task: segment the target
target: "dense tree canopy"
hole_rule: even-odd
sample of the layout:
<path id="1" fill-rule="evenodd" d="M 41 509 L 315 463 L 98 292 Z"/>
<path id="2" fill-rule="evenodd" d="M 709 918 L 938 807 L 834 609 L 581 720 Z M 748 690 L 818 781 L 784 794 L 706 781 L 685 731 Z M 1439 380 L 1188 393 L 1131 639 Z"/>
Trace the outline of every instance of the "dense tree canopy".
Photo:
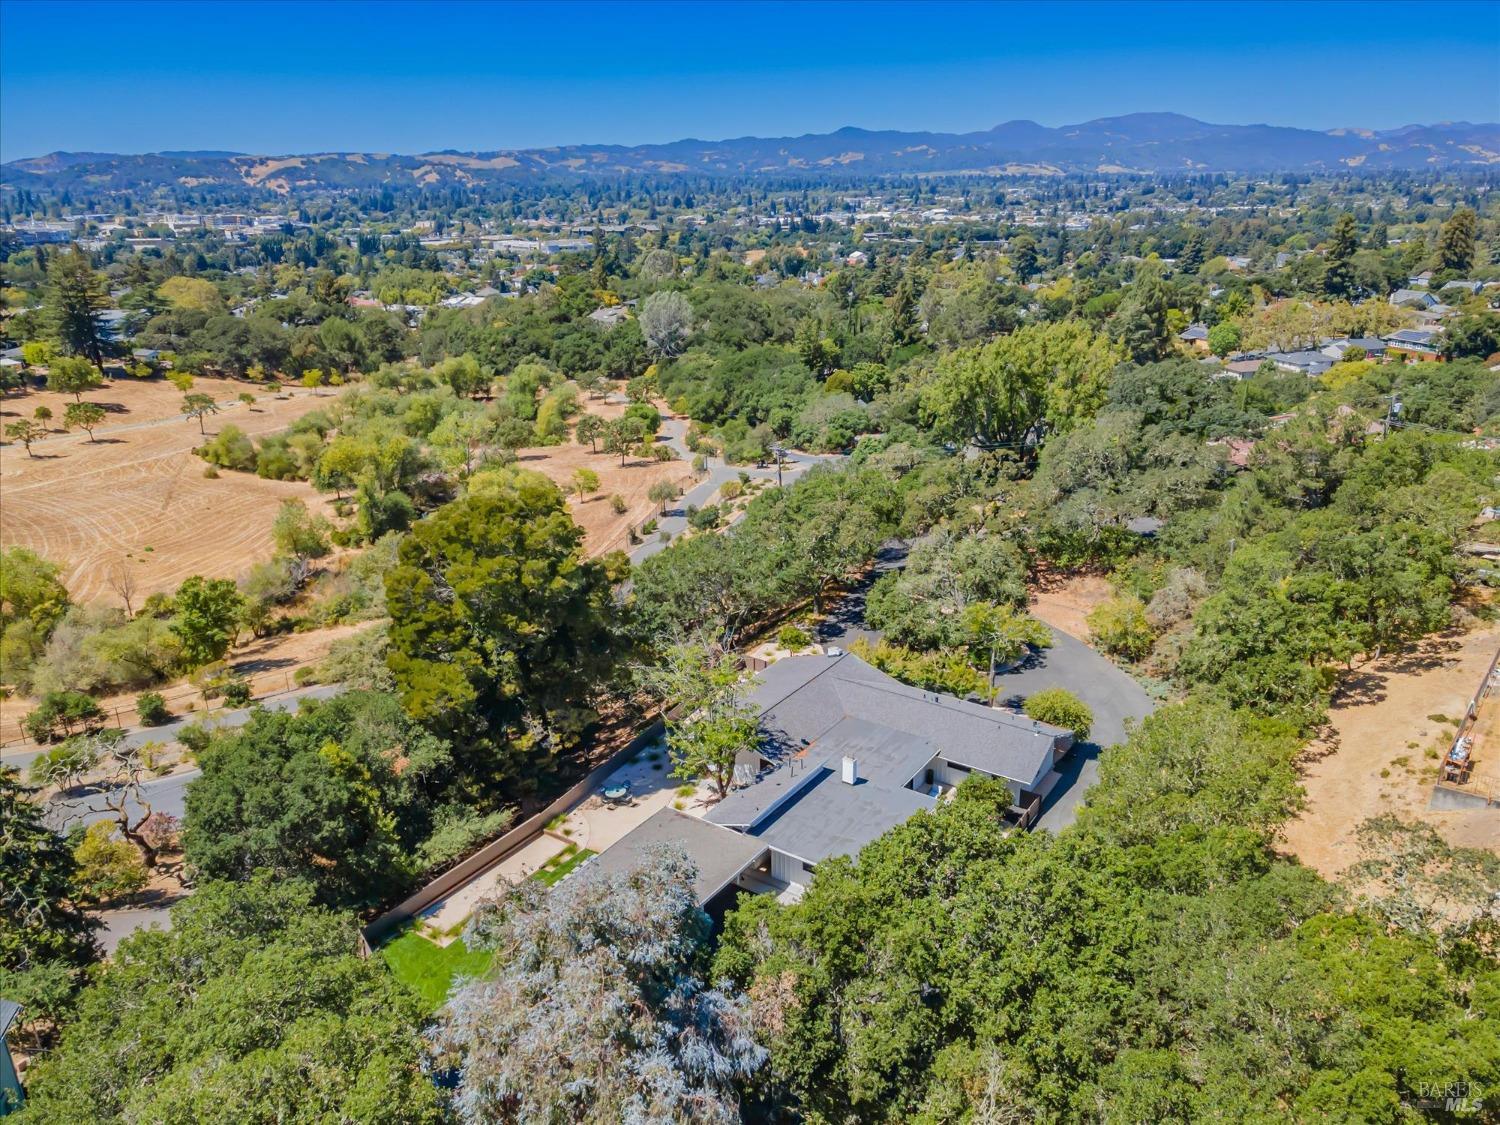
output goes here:
<path id="1" fill-rule="evenodd" d="M 385 577 L 390 626 L 390 666 L 406 708 L 414 716 L 453 741 L 469 775 L 513 786 L 534 786 L 550 755 L 573 744 L 593 719 L 593 695 L 614 673 L 619 650 L 610 585 L 603 566 L 582 556 L 582 538 L 557 487 L 538 474 L 505 469 L 418 525 L 400 544 L 398 565 Z"/>
<path id="2" fill-rule="evenodd" d="M 438 1093 L 421 1067 L 420 1006 L 377 962 L 358 958 L 355 920 L 315 906 L 311 890 L 299 881 L 262 876 L 244 885 L 206 883 L 173 909 L 171 929 L 140 932 L 127 939 L 81 1000 L 79 1012 L 56 1053 L 39 1064 L 30 1075 L 26 1119 L 46 1123 L 100 1122 L 438 1122 Z"/>

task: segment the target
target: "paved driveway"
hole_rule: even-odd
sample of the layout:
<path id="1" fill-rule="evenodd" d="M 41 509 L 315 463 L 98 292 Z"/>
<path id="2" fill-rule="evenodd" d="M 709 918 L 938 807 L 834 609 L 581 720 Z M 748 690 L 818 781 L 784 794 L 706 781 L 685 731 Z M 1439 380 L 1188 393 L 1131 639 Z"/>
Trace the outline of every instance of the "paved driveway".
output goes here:
<path id="1" fill-rule="evenodd" d="M 1090 742 L 1075 746 L 1060 770 L 1064 780 L 1051 793 L 1037 824 L 1054 831 L 1072 823 L 1085 794 L 1097 779 L 1099 751 L 1123 740 L 1126 719 L 1145 717 L 1155 706 L 1139 683 L 1099 653 L 1072 636 L 1053 629 L 1054 646 L 1037 654 L 1023 667 L 997 677 L 998 702 L 1018 706 L 1030 695 L 1045 688 L 1062 687 L 1072 692 L 1091 708 L 1095 717 Z"/>

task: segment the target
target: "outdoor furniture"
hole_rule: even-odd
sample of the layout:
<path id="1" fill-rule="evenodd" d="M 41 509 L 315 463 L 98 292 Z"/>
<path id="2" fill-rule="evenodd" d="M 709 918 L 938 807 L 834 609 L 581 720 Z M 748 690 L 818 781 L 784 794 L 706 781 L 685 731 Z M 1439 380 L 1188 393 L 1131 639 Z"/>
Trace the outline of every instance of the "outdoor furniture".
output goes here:
<path id="1" fill-rule="evenodd" d="M 618 804 L 627 803 L 631 797 L 631 785 L 627 782 L 622 782 L 605 788 L 602 793 L 604 800 L 612 804 Z"/>

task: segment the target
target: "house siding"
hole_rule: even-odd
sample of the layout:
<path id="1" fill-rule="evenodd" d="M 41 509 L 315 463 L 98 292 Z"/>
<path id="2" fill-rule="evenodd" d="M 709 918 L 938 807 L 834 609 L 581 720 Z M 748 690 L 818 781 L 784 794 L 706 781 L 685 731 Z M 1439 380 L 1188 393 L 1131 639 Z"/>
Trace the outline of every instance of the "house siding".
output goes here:
<path id="1" fill-rule="evenodd" d="M 811 882 L 811 872 L 804 870 L 802 861 L 772 848 L 770 852 L 771 864 L 771 876 L 773 880 L 785 884 L 797 883 L 805 886 Z"/>

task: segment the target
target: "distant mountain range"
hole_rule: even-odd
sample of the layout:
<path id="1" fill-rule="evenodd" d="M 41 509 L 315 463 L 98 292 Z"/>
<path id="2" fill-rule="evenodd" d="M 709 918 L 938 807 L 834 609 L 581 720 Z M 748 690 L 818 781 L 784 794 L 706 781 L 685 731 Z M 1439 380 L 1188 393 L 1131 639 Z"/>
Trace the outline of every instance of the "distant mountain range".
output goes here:
<path id="1" fill-rule="evenodd" d="M 107 190 L 173 185 L 246 186 L 280 192 L 396 186 L 496 183 L 534 175 L 700 174 L 735 175 L 829 172 L 872 175 L 927 172 L 1100 173 L 1238 172 L 1459 169 L 1500 165 L 1500 124 L 1440 123 L 1380 131 L 1349 128 L 1324 132 L 1266 125 L 1218 125 L 1171 113 L 1141 113 L 1052 128 L 1029 121 L 1011 121 L 985 131 L 960 134 L 843 128 L 832 133 L 783 138 L 691 139 L 639 146 L 585 145 L 478 152 L 445 151 L 414 155 L 355 153 L 261 156 L 214 151 L 168 152 L 137 155 L 59 152 L 0 165 L 0 179 L 9 186 Z"/>

